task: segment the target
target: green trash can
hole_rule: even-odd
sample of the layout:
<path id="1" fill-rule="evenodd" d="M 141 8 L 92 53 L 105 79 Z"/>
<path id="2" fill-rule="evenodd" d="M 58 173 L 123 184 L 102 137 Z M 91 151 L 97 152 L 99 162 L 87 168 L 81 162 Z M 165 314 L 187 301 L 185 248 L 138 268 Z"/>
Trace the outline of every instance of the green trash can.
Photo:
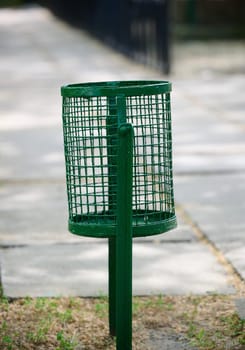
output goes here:
<path id="1" fill-rule="evenodd" d="M 69 217 L 69 231 L 78 235 L 109 238 L 109 313 L 110 333 L 117 336 L 117 349 L 130 349 L 131 339 L 132 257 L 132 237 L 148 236 L 163 233 L 176 227 L 173 189 L 171 116 L 170 99 L 171 83 L 163 81 L 116 81 L 112 82 L 88 83 L 67 85 L 60 88 L 63 99 L 63 125 Z"/>

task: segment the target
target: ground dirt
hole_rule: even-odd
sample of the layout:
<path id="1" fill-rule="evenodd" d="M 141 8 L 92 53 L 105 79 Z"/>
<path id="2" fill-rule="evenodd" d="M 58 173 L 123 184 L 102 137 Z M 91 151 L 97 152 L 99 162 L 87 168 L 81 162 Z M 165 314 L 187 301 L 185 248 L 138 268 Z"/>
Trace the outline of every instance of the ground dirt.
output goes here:
<path id="1" fill-rule="evenodd" d="M 238 316 L 234 302 L 234 296 L 224 295 L 190 296 L 169 296 L 160 295 L 148 297 L 133 297 L 133 350 L 139 350 L 164 349 L 159 347 L 165 342 L 165 349 L 171 349 L 171 344 L 180 344 L 173 349 L 208 349 L 223 350 L 227 349 L 240 350 L 245 349 L 245 323 Z M 110 350 L 115 349 L 115 340 L 108 335 L 108 297 L 102 296 L 98 298 L 30 298 L 11 300 L 2 297 L 0 304 L 0 349 L 12 350 L 27 349 L 85 350 L 105 349 Z"/>

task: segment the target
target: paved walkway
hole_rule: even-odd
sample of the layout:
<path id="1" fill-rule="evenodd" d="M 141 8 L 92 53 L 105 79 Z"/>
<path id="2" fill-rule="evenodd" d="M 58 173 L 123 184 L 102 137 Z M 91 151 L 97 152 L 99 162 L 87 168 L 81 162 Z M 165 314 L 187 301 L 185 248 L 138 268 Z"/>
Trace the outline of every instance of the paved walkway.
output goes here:
<path id="1" fill-rule="evenodd" d="M 61 114 L 60 86 L 72 82 L 137 79 L 167 79 L 158 72 L 135 63 L 106 47 L 85 33 L 71 28 L 51 16 L 48 11 L 38 7 L 20 10 L 0 10 L 0 110 L 1 114 L 0 125 L 0 241 L 1 277 L 4 293 L 10 297 L 32 296 L 95 295 L 107 291 L 107 243 L 103 240 L 75 237 L 67 232 L 67 216 Z M 245 65 L 244 61 L 245 45 L 240 43 L 202 45 L 189 43 L 186 47 L 182 43 L 174 47 L 174 73 L 168 78 L 173 82 L 172 105 L 174 152 L 175 190 L 179 227 L 174 231 L 152 238 L 134 240 L 134 292 L 138 294 L 158 293 L 177 294 L 236 293 L 231 276 L 222 261 L 229 262 L 241 278 L 245 279 L 245 200 L 245 128 L 244 117 Z"/>

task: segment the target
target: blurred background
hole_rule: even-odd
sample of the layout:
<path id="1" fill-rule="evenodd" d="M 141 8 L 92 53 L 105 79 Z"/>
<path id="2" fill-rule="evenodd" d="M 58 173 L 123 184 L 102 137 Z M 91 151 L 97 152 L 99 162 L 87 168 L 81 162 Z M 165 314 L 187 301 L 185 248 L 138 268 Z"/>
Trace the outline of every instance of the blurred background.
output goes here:
<path id="1" fill-rule="evenodd" d="M 48 8 L 57 16 L 77 27 L 85 29 L 108 44 L 138 61 L 160 69 L 166 73 L 173 71 L 173 63 L 179 53 L 173 50 L 173 46 L 177 41 L 220 40 L 245 40 L 245 2 L 241 0 L 129 0 L 85 0 L 81 2 L 61 0 L 41 0 L 36 2 Z M 0 0 L 0 6 L 12 6 L 29 5 L 33 2 L 26 0 Z M 200 55 L 206 54 L 200 48 Z"/>

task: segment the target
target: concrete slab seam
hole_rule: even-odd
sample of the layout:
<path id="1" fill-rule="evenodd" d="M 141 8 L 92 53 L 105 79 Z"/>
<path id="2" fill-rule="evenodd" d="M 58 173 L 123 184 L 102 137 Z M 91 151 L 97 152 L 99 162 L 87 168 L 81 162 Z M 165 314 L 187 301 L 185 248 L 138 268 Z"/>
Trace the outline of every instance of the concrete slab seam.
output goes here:
<path id="1" fill-rule="evenodd" d="M 178 203 L 176 206 L 179 212 L 182 217 L 183 221 L 189 224 L 197 238 L 200 242 L 207 246 L 210 251 L 216 258 L 219 264 L 223 266 L 227 274 L 228 282 L 234 286 L 238 294 L 245 293 L 245 282 L 240 274 L 233 265 L 223 254 L 217 247 L 208 237 L 199 226 L 198 224 L 194 222 L 188 212 L 184 208 L 184 206 Z"/>

